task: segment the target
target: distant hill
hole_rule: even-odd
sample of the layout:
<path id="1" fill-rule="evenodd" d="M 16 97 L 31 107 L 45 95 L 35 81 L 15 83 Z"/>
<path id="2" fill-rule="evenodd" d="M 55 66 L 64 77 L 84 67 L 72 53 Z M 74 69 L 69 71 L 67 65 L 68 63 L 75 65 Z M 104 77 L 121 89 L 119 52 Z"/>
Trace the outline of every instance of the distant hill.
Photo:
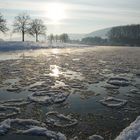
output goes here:
<path id="1" fill-rule="evenodd" d="M 68 34 L 70 39 L 73 40 L 80 40 L 85 37 L 86 34 Z"/>
<path id="2" fill-rule="evenodd" d="M 92 32 L 88 34 L 84 35 L 81 41 L 83 44 L 94 45 L 107 45 L 124 46 L 140 46 L 140 36 L 139 32 L 140 28 L 140 24 L 132 24 L 130 25 L 125 25 L 117 26 L 109 28 L 107 28 L 100 30 Z"/>
<path id="3" fill-rule="evenodd" d="M 110 28 L 106 28 L 104 29 L 98 30 L 85 35 L 85 37 L 96 37 L 97 36 L 103 38 L 107 38 L 107 36 L 108 32 L 112 29 Z"/>
<path id="4" fill-rule="evenodd" d="M 83 38 L 88 37 L 93 37 L 97 36 L 103 38 L 107 38 L 107 33 L 112 29 L 110 28 L 106 28 L 104 29 L 103 29 L 91 32 L 92 33 L 84 34 L 69 34 L 70 39 L 77 40 L 77 39 L 80 40 Z"/>

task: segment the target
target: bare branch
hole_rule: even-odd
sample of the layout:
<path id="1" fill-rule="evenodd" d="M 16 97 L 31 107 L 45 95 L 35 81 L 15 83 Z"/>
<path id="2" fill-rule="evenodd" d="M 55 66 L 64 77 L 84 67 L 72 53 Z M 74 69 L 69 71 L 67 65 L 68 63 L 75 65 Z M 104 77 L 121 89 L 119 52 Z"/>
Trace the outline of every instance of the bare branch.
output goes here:
<path id="1" fill-rule="evenodd" d="M 16 15 L 13 26 L 14 27 L 13 32 L 18 32 L 22 33 L 22 41 L 24 41 L 24 37 L 25 33 L 27 33 L 29 29 L 30 23 L 30 16 L 28 14 L 24 13 L 21 13 L 23 14 L 19 14 L 17 17 Z"/>
<path id="2" fill-rule="evenodd" d="M 28 31 L 29 34 L 36 37 L 36 41 L 38 41 L 38 36 L 41 35 L 46 35 L 46 31 L 47 29 L 42 20 L 40 19 L 36 19 L 32 20 L 32 22 L 30 23 L 30 27 Z"/>
<path id="3" fill-rule="evenodd" d="M 6 20 L 4 19 L 2 14 L 0 12 L 0 31 L 4 33 L 7 31 L 8 31 L 8 29 L 6 25 Z"/>

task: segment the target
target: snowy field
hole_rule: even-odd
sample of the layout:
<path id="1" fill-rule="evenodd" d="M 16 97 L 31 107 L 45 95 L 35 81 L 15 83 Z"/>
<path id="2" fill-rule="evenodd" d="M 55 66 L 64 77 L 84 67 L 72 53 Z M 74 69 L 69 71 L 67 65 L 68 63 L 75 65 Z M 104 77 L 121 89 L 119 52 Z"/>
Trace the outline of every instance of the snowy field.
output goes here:
<path id="1" fill-rule="evenodd" d="M 70 47 L 73 46 L 69 44 L 58 45 L 61 47 L 49 48 L 49 45 L 43 44 L 32 44 L 26 42 L 18 45 L 21 47 L 28 48 L 32 46 L 38 46 L 36 50 L 25 50 L 27 49 L 6 52 L 7 48 L 4 52 L 0 52 L 0 131 L 0 139 L 5 140 L 25 139 L 28 140 L 32 139 L 37 140 L 62 140 L 140 140 L 140 112 L 140 61 L 139 57 L 140 53 L 140 48 L 136 47 L 109 47 L 105 46 L 97 47 L 74 47 Z M 18 46 L 16 41 L 12 43 L 8 42 L 7 45 L 5 42 L 0 44 L 0 48 L 5 46 L 8 47 Z"/>
<path id="2" fill-rule="evenodd" d="M 30 41 L 25 42 L 15 41 L 15 42 L 13 41 L 9 42 L 11 41 L 4 42 L 6 41 L 0 41 L 0 51 L 8 51 L 21 50 L 40 49 L 53 48 L 57 48 L 72 47 L 86 47 L 89 45 L 85 45 L 79 44 L 81 45 L 76 44 L 62 43 L 57 42 L 57 43 L 55 42 L 51 43 L 47 42 L 49 43 L 38 42 L 40 43 L 32 42 L 28 42 Z"/>

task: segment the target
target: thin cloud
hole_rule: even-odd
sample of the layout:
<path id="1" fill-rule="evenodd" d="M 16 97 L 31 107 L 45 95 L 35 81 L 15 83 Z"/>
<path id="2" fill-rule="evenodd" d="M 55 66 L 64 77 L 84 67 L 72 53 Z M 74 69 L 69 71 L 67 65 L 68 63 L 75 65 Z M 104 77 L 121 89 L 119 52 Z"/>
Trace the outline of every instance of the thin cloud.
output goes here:
<path id="1" fill-rule="evenodd" d="M 73 32 L 87 32 L 91 31 L 96 30 L 96 27 L 100 27 L 102 28 L 116 25 L 127 24 L 139 23 L 140 21 L 139 14 L 140 16 L 140 1 L 138 0 L 85 0 L 66 0 L 14 0 L 0 0 L 0 10 L 4 15 L 10 25 L 11 25 L 15 16 L 20 13 L 24 11 L 28 12 L 33 18 L 38 18 L 36 17 L 42 18 L 48 27 L 49 31 L 54 31 L 54 26 L 51 21 L 47 18 L 46 13 L 48 8 L 47 7 L 50 3 L 55 2 L 62 3 L 65 7 L 66 17 L 60 21 L 61 22 L 55 26 L 58 26 L 59 24 L 59 28 L 57 28 L 56 33 L 61 29 L 61 33 L 63 31 L 68 32 L 70 28 L 72 33 Z"/>

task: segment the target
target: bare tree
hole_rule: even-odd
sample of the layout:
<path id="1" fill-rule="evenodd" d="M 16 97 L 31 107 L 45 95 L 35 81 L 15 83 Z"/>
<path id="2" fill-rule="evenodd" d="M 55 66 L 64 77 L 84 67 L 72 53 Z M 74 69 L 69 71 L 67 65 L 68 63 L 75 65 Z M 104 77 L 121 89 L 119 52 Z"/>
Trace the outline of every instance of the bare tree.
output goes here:
<path id="1" fill-rule="evenodd" d="M 7 31 L 8 31 L 8 29 L 6 25 L 6 21 L 1 13 L 0 14 L 0 31 L 4 33 Z"/>
<path id="2" fill-rule="evenodd" d="M 35 19 L 31 21 L 29 30 L 29 34 L 33 36 L 35 36 L 36 40 L 37 43 L 38 41 L 38 36 L 40 35 L 44 35 L 45 36 L 46 35 L 46 31 L 47 29 L 42 20 L 40 19 Z"/>
<path id="3" fill-rule="evenodd" d="M 19 15 L 15 17 L 14 26 L 13 24 L 14 28 L 13 30 L 14 32 L 18 32 L 22 33 L 22 41 L 26 40 L 24 39 L 25 37 L 25 32 L 26 34 L 29 28 L 30 22 L 30 16 L 25 13 L 21 13 L 23 14 L 19 14 Z"/>
<path id="4" fill-rule="evenodd" d="M 52 43 L 54 39 L 54 35 L 52 34 L 51 33 L 48 37 L 48 40 Z"/>
<path id="5" fill-rule="evenodd" d="M 69 37 L 68 34 L 64 33 L 60 35 L 60 40 L 65 43 L 69 41 Z"/>
<path id="6" fill-rule="evenodd" d="M 59 38 L 59 36 L 57 35 L 54 36 L 55 42 L 58 42 Z"/>

